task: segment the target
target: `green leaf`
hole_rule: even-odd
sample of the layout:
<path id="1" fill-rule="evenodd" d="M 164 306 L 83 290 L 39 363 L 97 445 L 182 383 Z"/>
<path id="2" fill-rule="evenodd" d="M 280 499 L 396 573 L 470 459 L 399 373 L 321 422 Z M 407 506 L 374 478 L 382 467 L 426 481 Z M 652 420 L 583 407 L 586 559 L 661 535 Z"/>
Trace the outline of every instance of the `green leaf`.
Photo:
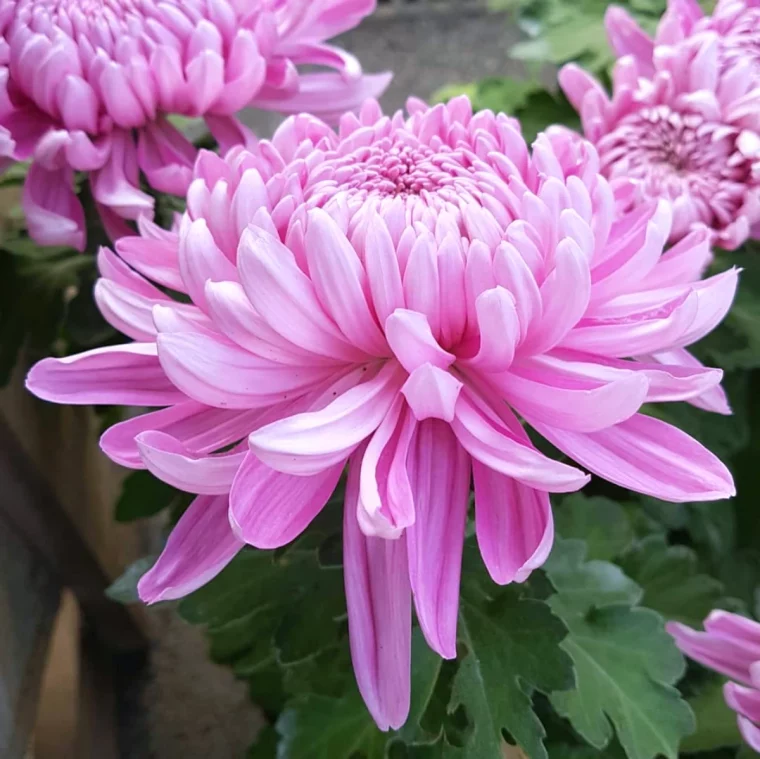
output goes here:
<path id="1" fill-rule="evenodd" d="M 719 581 L 698 571 L 697 556 L 694 551 L 684 545 L 668 545 L 664 535 L 652 535 L 640 541 L 627 552 L 622 561 L 623 570 L 644 589 L 642 604 L 660 613 L 668 620 L 676 620 L 691 626 L 699 626 L 711 610 L 724 605 L 723 586 Z"/>
<path id="2" fill-rule="evenodd" d="M 172 504 L 177 498 L 186 495 L 154 477 L 151 473 L 143 470 L 132 472 L 124 481 L 121 493 L 117 502 L 115 512 L 115 519 L 119 522 L 127 522 L 155 515 Z"/>
<path id="3" fill-rule="evenodd" d="M 605 572 L 600 561 L 578 565 L 576 545 L 568 556 L 568 548 L 559 540 L 557 557 L 553 554 L 546 566 L 547 573 L 558 592 L 549 601 L 551 608 L 567 625 L 570 633 L 561 644 L 575 663 L 577 685 L 573 690 L 552 693 L 550 699 L 557 712 L 567 718 L 582 737 L 598 750 L 606 747 L 613 738 L 613 727 L 629 759 L 652 759 L 659 754 L 675 759 L 680 740 L 694 729 L 693 714 L 672 684 L 681 677 L 685 663 L 671 637 L 664 630 L 663 620 L 653 611 L 629 606 L 636 596 L 628 579 L 627 602 L 622 603 L 620 571 L 611 564 Z M 587 570 L 588 564 L 594 565 L 591 571 Z"/>
<path id="4" fill-rule="evenodd" d="M 591 497 L 578 493 L 563 499 L 559 508 L 555 509 L 555 526 L 558 533 L 565 539 L 585 539 L 588 557 L 592 559 L 608 560 L 620 555 L 633 539 L 633 529 L 625 508 L 611 499 L 599 496 Z"/>
<path id="5" fill-rule="evenodd" d="M 695 713 L 697 729 L 692 735 L 686 738 L 681 747 L 682 752 L 697 752 L 710 751 L 729 746 L 738 746 L 743 742 L 738 729 L 736 713 L 727 706 L 723 693 L 723 682 L 714 678 L 707 687 L 703 689 L 696 695 L 689 699 L 689 704 Z"/>
<path id="6" fill-rule="evenodd" d="M 277 721 L 276 728 L 281 737 L 278 747 L 277 759 L 380 759 L 384 757 L 388 743 L 401 743 L 411 745 L 431 744 L 435 738 L 424 733 L 419 723 L 430 701 L 441 667 L 441 659 L 428 648 L 419 630 L 414 631 L 412 646 L 412 693 L 409 719 L 400 732 L 383 733 L 377 728 L 361 698 L 352 677 L 345 693 L 337 699 L 311 693 L 307 693 L 292 700 Z"/>
<path id="7" fill-rule="evenodd" d="M 506 730 L 531 759 L 545 759 L 546 753 L 542 741 L 545 736 L 544 728 L 533 710 L 530 696 L 535 689 L 544 693 L 571 688 L 573 681 L 572 662 L 559 645 L 566 633 L 565 627 L 544 602 L 523 598 L 519 589 L 509 586 L 493 600 L 476 599 L 469 594 L 463 595 L 460 605 L 459 637 L 467 650 L 454 680 L 449 712 L 463 707 L 472 727 L 463 756 L 469 759 L 502 759 L 502 731 Z"/>
<path id="8" fill-rule="evenodd" d="M 151 555 L 139 559 L 131 564 L 118 579 L 113 582 L 105 591 L 106 595 L 113 600 L 119 603 L 125 604 L 136 603 L 140 601 L 137 591 L 137 585 L 141 577 L 152 567 L 156 560 L 157 556 Z"/>

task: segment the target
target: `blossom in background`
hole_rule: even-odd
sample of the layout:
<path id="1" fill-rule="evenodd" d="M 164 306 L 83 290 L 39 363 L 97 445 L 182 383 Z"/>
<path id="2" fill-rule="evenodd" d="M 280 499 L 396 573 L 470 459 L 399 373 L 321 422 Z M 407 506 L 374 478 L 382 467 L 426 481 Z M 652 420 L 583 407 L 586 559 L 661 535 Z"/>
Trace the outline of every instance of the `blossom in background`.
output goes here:
<path id="1" fill-rule="evenodd" d="M 684 654 L 706 667 L 714 670 L 737 682 L 729 682 L 724 687 L 725 700 L 731 709 L 737 712 L 739 729 L 745 741 L 756 751 L 760 752 L 760 624 L 744 617 L 723 611 L 715 610 L 704 621 L 705 632 L 697 632 L 682 624 L 674 622 L 668 623 L 667 628 Z"/>
<path id="2" fill-rule="evenodd" d="M 96 299 L 105 318 L 136 342 L 38 363 L 27 377 L 30 391 L 52 402 L 166 407 L 110 427 L 100 444 L 114 462 L 148 470 L 176 487 L 199 495 L 173 530 L 162 555 L 138 585 L 145 602 L 181 597 L 214 577 L 245 544 L 272 549 L 295 539 L 323 507 L 348 464 L 344 532 L 344 562 L 352 656 L 360 690 L 380 728 L 401 726 L 409 709 L 411 602 L 429 645 L 445 658 L 455 657 L 460 570 L 471 480 L 475 490 L 475 526 L 481 554 L 495 583 L 523 582 L 548 556 L 554 535 L 548 493 L 578 490 L 589 480 L 584 471 L 546 456 L 533 446 L 517 415 L 583 468 L 626 488 L 671 501 L 721 500 L 734 494 L 730 473 L 712 454 L 682 431 L 639 410 L 643 403 L 689 400 L 728 414 L 718 370 L 702 367 L 684 348 L 714 329 L 730 307 L 737 283 L 736 269 L 700 281 L 711 251 L 706 230 L 697 230 L 663 254 L 672 221 L 667 203 L 649 203 L 620 218 L 594 148 L 557 131 L 539 137 L 530 153 L 513 119 L 486 111 L 473 115 L 466 97 L 432 108 L 410 100 L 409 115 L 384 116 L 375 102 L 342 117 L 338 134 L 313 116 L 295 116 L 251 150 L 235 148 L 223 159 L 205 151 L 198 158 L 184 216 L 172 232 L 140 220 L 142 236 L 121 239 L 113 252 L 101 250 Z M 161 287 L 184 293 L 188 302 L 172 300 Z"/>
<path id="3" fill-rule="evenodd" d="M 83 4 L 78 0 L 19 0 L 5 3 L 0 13 L 0 126 L 8 130 L 15 141 L 14 159 L 32 161 L 22 199 L 30 234 L 38 244 L 65 244 L 81 250 L 85 244 L 85 214 L 73 187 L 75 172 L 88 172 L 93 197 L 108 231 L 115 238 L 131 231 L 124 221 L 152 215 L 153 199 L 140 189 L 140 171 L 156 191 L 184 195 L 192 176 L 196 148 L 166 118 L 171 114 L 203 118 L 223 149 L 254 138 L 233 116 L 247 105 L 289 113 L 309 110 L 332 118 L 383 92 L 390 75 L 363 76 L 358 60 L 342 50 L 323 43 L 325 39 L 351 28 L 375 8 L 375 0 L 100 0 Z M 316 64 L 337 72 L 300 74 L 297 65 Z"/>
<path id="4" fill-rule="evenodd" d="M 620 57 L 613 71 L 613 92 L 610 98 L 600 84 L 578 66 L 570 64 L 560 71 L 560 85 L 581 117 L 585 136 L 595 144 L 600 156 L 602 173 L 615 185 L 620 184 L 623 201 L 628 208 L 657 197 L 671 202 L 674 218 L 670 241 L 676 242 L 701 223 L 714 230 L 716 244 L 732 250 L 760 231 L 760 25 L 760 3 L 734 1 L 720 2 L 713 18 L 704 17 L 695 0 L 672 0 L 653 41 L 624 10 L 614 7 L 607 12 L 607 27 L 613 48 Z"/>

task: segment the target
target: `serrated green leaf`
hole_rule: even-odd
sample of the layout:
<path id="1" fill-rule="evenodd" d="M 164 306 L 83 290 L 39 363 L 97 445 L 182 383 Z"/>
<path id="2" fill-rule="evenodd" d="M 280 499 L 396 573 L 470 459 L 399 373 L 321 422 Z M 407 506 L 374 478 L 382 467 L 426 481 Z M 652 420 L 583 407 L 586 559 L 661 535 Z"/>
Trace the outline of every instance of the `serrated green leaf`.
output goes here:
<path id="1" fill-rule="evenodd" d="M 105 591 L 106 595 L 113 600 L 119 603 L 125 604 L 136 603 L 140 601 L 137 590 L 137 585 L 141 577 L 152 567 L 156 560 L 156 556 L 151 555 L 146 557 L 141 558 L 131 564 L 118 579 L 113 582 Z"/>
<path id="2" fill-rule="evenodd" d="M 519 589 L 509 586 L 492 601 L 463 595 L 460 605 L 459 637 L 467 650 L 454 680 L 449 711 L 464 708 L 471 724 L 471 731 L 463 756 L 469 759 L 502 759 L 502 731 L 506 730 L 531 759 L 545 759 L 546 753 L 542 742 L 545 735 L 543 726 L 532 709 L 531 694 L 535 689 L 545 693 L 570 687 L 573 682 L 572 662 L 559 645 L 566 633 L 565 627 L 544 602 L 523 598 Z"/>
<path id="3" fill-rule="evenodd" d="M 552 693 L 550 699 L 555 709 L 570 721 L 576 731 L 596 749 L 607 747 L 613 737 L 613 728 L 629 759 L 652 759 L 659 754 L 675 759 L 681 739 L 693 730 L 693 714 L 672 684 L 682 675 L 685 661 L 665 630 L 662 618 L 650 609 L 631 608 L 630 603 L 634 596 L 630 579 L 627 584 L 628 603 L 610 603 L 620 592 L 619 570 L 611 564 L 606 572 L 600 566 L 605 562 L 588 562 L 595 567 L 590 572 L 577 562 L 577 545 L 567 561 L 567 549 L 560 540 L 561 561 L 553 556 L 546 566 L 547 573 L 558 591 L 549 601 L 551 608 L 567 625 L 569 633 L 561 645 L 573 657 L 578 685 L 573 690 Z"/>
<path id="4" fill-rule="evenodd" d="M 145 470 L 140 470 L 132 473 L 124 481 L 121 492 L 115 508 L 115 519 L 119 522 L 127 522 L 152 516 L 169 507 L 175 499 L 184 495 L 174 488 L 159 480 Z"/>
<path id="5" fill-rule="evenodd" d="M 684 740 L 681 747 L 682 752 L 688 753 L 710 751 L 729 746 L 738 746 L 743 742 L 738 729 L 736 713 L 727 706 L 723 693 L 723 683 L 716 679 L 712 679 L 708 686 L 702 689 L 699 693 L 688 700 L 696 719 L 696 731 Z"/>
<path id="6" fill-rule="evenodd" d="M 578 493 L 565 498 L 555 510 L 555 526 L 558 533 L 565 539 L 584 539 L 586 543 L 588 559 L 608 560 L 620 555 L 633 539 L 633 529 L 625 508 L 611 499 L 599 496 L 590 497 Z"/>
<path id="7" fill-rule="evenodd" d="M 642 589 L 616 565 L 606 562 L 596 560 L 586 561 L 586 544 L 580 540 L 556 540 L 551 555 L 543 567 L 562 600 L 563 608 L 581 615 L 592 609 L 617 604 L 634 605 L 641 599 Z"/>
<path id="8" fill-rule="evenodd" d="M 676 620 L 692 626 L 699 626 L 712 609 L 720 607 L 724 604 L 722 584 L 714 578 L 699 572 L 696 553 L 684 545 L 668 545 L 664 535 L 652 535 L 640 541 L 627 552 L 621 563 L 622 569 L 644 589 L 642 604 L 660 613 L 668 620 Z"/>

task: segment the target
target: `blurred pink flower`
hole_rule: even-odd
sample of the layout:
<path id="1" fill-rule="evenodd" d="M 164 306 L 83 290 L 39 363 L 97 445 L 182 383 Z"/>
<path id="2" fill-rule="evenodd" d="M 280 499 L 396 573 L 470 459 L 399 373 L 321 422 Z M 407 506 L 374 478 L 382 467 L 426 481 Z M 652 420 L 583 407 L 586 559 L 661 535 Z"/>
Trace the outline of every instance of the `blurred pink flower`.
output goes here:
<path id="1" fill-rule="evenodd" d="M 695 0 L 672 0 L 654 41 L 646 35 L 626 12 L 612 7 L 606 16 L 610 41 L 620 57 L 613 72 L 613 94 L 610 98 L 598 82 L 576 65 L 567 65 L 560 73 L 560 85 L 581 116 L 585 137 L 593 142 L 599 151 L 603 174 L 614 184 L 627 186 L 626 200 L 630 208 L 653 198 L 670 201 L 673 211 L 672 243 L 703 223 L 714 231 L 717 244 L 733 250 L 746 240 L 760 220 L 760 55 L 751 49 L 760 43 L 759 8 L 748 8 L 753 3 L 721 2 L 713 19 L 704 18 Z"/>
<path id="2" fill-rule="evenodd" d="M 674 622 L 668 623 L 667 628 L 684 654 L 706 667 L 714 670 L 736 682 L 727 683 L 724 687 L 725 699 L 730 708 L 737 712 L 739 729 L 745 741 L 756 751 L 760 752 L 760 624 L 744 617 L 724 611 L 712 611 L 704 623 L 705 632 L 697 632 L 682 624 Z"/>
<path id="3" fill-rule="evenodd" d="M 486 111 L 473 115 L 467 98 L 430 108 L 410 100 L 410 116 L 385 117 L 373 102 L 342 118 L 338 134 L 310 115 L 289 119 L 270 141 L 220 157 L 202 152 L 188 194 L 187 212 L 171 233 L 141 220 L 141 233 L 101 252 L 96 298 L 106 319 L 137 342 L 39 363 L 28 375 L 29 390 L 58 403 L 98 403 L 167 407 L 113 426 L 101 440 L 110 458 L 128 467 L 144 467 L 174 486 L 200 494 L 171 535 L 162 556 L 140 582 L 141 597 L 150 602 L 184 596 L 213 577 L 247 543 L 260 548 L 281 547 L 301 533 L 327 501 L 348 462 L 345 520 L 345 576 L 352 654 L 360 690 L 380 728 L 399 727 L 408 715 L 411 599 L 427 641 L 443 657 L 455 657 L 460 570 L 471 478 L 474 482 L 476 536 L 488 570 L 497 583 L 521 582 L 548 557 L 554 535 L 548 493 L 577 490 L 589 480 L 585 472 L 542 455 L 532 444 L 516 414 L 577 463 L 616 484 L 671 501 L 719 500 L 734 493 L 729 471 L 698 442 L 663 421 L 638 412 L 643 403 L 694 399 L 727 414 L 718 370 L 702 367 L 684 348 L 716 327 L 730 306 L 737 283 L 736 269 L 700 281 L 710 251 L 707 231 L 696 231 L 663 255 L 672 217 L 667 204 L 650 203 L 616 220 L 613 195 L 593 147 L 556 132 L 539 137 L 530 153 L 513 119 Z M 190 303 L 174 301 L 152 283 L 188 295 Z"/>
<path id="4" fill-rule="evenodd" d="M 140 171 L 157 191 L 185 195 L 197 150 L 167 118 L 169 114 L 203 118 L 223 149 L 255 138 L 233 115 L 247 105 L 289 113 L 309 110 L 332 118 L 383 92 L 390 75 L 363 76 L 358 60 L 342 50 L 323 43 L 325 39 L 351 28 L 375 8 L 375 0 L 87 0 L 16 0 L 0 8 L 0 123 L 15 139 L 15 160 L 32 160 L 23 199 L 31 236 L 41 244 L 65 244 L 81 250 L 85 244 L 85 214 L 73 188 L 75 172 L 89 172 L 92 195 L 113 238 L 132 233 L 124 221 L 152 215 L 153 199 L 140 189 Z M 313 63 L 337 72 L 300 74 L 296 66 Z"/>

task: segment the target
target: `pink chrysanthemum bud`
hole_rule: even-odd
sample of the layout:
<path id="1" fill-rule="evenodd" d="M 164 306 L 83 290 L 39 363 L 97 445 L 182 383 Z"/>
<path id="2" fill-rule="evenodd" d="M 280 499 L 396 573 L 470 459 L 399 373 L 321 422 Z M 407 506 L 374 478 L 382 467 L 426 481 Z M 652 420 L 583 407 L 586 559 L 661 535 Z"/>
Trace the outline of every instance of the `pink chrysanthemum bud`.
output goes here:
<path id="1" fill-rule="evenodd" d="M 182 596 L 208 581 L 246 544 L 271 549 L 294 539 L 322 508 L 348 463 L 345 511 L 345 573 L 352 651 L 359 687 L 377 723 L 384 729 L 403 724 L 409 705 L 410 612 L 412 597 L 427 642 L 444 657 L 454 657 L 460 569 L 471 480 L 474 484 L 477 540 L 488 569 L 496 583 L 522 582 L 546 559 L 553 541 L 549 493 L 577 490 L 589 480 L 585 472 L 541 454 L 531 443 L 517 415 L 584 468 L 622 486 L 675 502 L 727 498 L 734 493 L 730 472 L 698 442 L 665 422 L 638 412 L 643 403 L 692 399 L 727 413 L 718 385 L 722 373 L 701 366 L 684 349 L 718 325 L 730 306 L 738 280 L 735 270 L 701 281 L 710 254 L 707 230 L 696 231 L 663 255 L 672 217 L 667 204 L 649 204 L 617 219 L 615 199 L 592 146 L 559 133 L 542 135 L 529 153 L 515 120 L 485 111 L 473 116 L 467 98 L 431 108 L 411 100 L 409 116 L 384 117 L 374 102 L 342 118 L 338 135 L 313 116 L 295 116 L 253 150 L 235 149 L 224 159 L 204 152 L 197 161 L 185 215 L 171 233 L 141 221 L 142 236 L 119 240 L 115 254 L 102 250 L 96 298 L 106 319 L 137 342 L 39 363 L 28 376 L 28 388 L 42 398 L 63 403 L 104 403 L 167 407 L 116 425 L 101 440 L 107 454 L 122 465 L 147 468 L 168 483 L 199 495 L 171 535 L 164 552 L 138 588 L 146 602 Z M 184 293 L 190 302 L 172 300 L 160 287 Z"/>
<path id="2" fill-rule="evenodd" d="M 688 657 L 736 682 L 727 683 L 724 687 L 724 694 L 727 705 L 738 714 L 738 725 L 743 738 L 752 749 L 760 753 L 760 623 L 732 613 L 717 610 L 710 613 L 704 623 L 704 632 L 698 632 L 680 623 L 668 623 L 667 628 L 681 650 Z"/>
<path id="3" fill-rule="evenodd" d="M 731 15 L 733 27 L 725 18 L 704 19 L 695 0 L 672 1 L 655 40 L 650 39 L 622 9 L 612 8 L 607 14 L 607 27 L 613 47 L 621 56 L 613 72 L 613 94 L 610 99 L 598 82 L 574 64 L 560 71 L 560 85 L 581 116 L 585 136 L 595 144 L 600 156 L 602 173 L 615 184 L 629 185 L 625 201 L 631 206 L 653 199 L 666 199 L 672 206 L 674 218 L 670 241 L 676 242 L 701 223 L 713 230 L 717 244 L 733 250 L 760 229 L 760 171 L 760 56 L 751 52 L 752 40 L 760 41 L 760 31 L 749 32 L 750 16 L 760 14 L 760 9 L 741 2 L 721 3 L 725 12 Z M 742 15 L 735 6 L 745 7 Z"/>
<path id="4" fill-rule="evenodd" d="M 383 92 L 390 75 L 363 76 L 357 59 L 323 41 L 354 26 L 374 9 L 375 0 L 91 0 L 15 0 L 0 9 L 0 123 L 15 141 L 14 159 L 32 160 L 23 199 L 31 236 L 41 244 L 66 244 L 82 250 L 85 243 L 84 213 L 73 189 L 74 171 L 89 172 L 92 194 L 110 234 L 115 238 L 130 231 L 123 221 L 152 215 L 153 199 L 140 190 L 139 171 L 160 192 L 185 195 L 197 150 L 166 118 L 172 114 L 203 118 L 223 149 L 255 139 L 233 116 L 246 105 L 289 113 L 307 110 L 334 117 Z M 333 73 L 299 74 L 298 65 L 313 64 L 337 70 Z"/>

